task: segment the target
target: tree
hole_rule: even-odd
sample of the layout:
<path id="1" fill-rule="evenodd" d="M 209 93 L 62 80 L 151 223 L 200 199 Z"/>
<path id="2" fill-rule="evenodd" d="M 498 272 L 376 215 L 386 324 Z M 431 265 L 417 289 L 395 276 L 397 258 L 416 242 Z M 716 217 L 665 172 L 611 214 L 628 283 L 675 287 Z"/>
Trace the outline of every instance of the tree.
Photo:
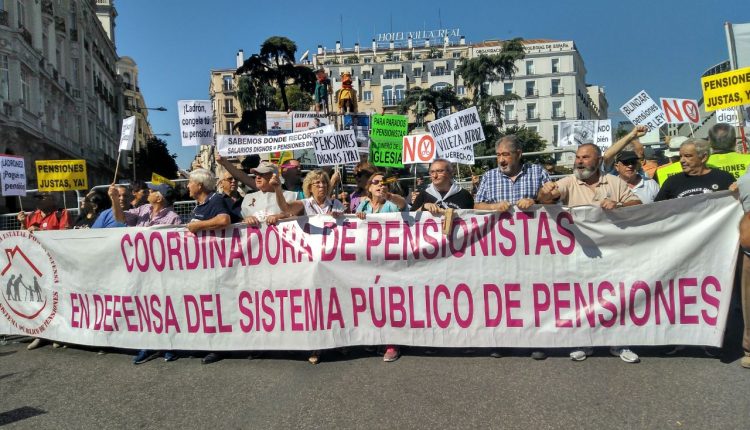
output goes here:
<path id="1" fill-rule="evenodd" d="M 436 114 L 440 109 L 453 108 L 460 110 L 464 107 L 464 100 L 458 98 L 451 85 L 439 90 L 429 89 L 423 89 L 419 87 L 414 87 L 407 90 L 402 101 L 398 104 L 397 109 L 400 114 L 405 114 L 410 111 L 416 115 L 418 114 L 417 110 L 417 106 L 420 100 L 424 103 L 425 110 L 422 115 L 427 116 L 431 114 Z"/>
<path id="2" fill-rule="evenodd" d="M 136 176 L 142 180 L 151 180 L 152 173 L 156 173 L 167 178 L 177 178 L 178 165 L 175 160 L 178 155 L 169 152 L 166 141 L 152 135 L 147 141 L 145 147 L 141 147 L 136 153 L 135 159 L 136 163 Z"/>
<path id="3" fill-rule="evenodd" d="M 286 94 L 289 104 L 289 108 L 294 111 L 303 110 L 309 110 L 314 102 L 313 96 L 306 92 L 301 91 L 298 87 L 292 86 L 286 87 Z M 274 99 L 277 104 L 281 105 L 281 91 L 277 91 Z"/>

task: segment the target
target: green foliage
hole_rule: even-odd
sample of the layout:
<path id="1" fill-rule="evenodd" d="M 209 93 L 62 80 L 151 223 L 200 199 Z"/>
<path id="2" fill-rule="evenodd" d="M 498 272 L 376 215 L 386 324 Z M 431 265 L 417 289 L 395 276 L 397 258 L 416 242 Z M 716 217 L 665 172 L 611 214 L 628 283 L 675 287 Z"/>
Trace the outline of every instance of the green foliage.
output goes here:
<path id="1" fill-rule="evenodd" d="M 169 152 L 166 141 L 153 136 L 146 141 L 146 146 L 137 151 L 135 160 L 136 162 L 136 177 L 143 180 L 150 180 L 152 173 L 156 173 L 167 178 L 176 178 L 177 174 L 178 166 L 175 160 L 177 155 Z"/>
<path id="2" fill-rule="evenodd" d="M 458 98 L 452 86 L 448 86 L 440 90 L 424 89 L 417 87 L 413 87 L 406 91 L 404 98 L 397 106 L 398 113 L 404 115 L 410 111 L 416 115 L 417 104 L 420 100 L 424 102 L 426 110 L 424 113 L 425 117 L 437 113 L 440 109 L 449 108 L 459 110 L 464 108 L 464 100 Z"/>
<path id="3" fill-rule="evenodd" d="M 295 111 L 308 111 L 314 103 L 314 100 L 312 95 L 306 92 L 301 91 L 297 86 L 291 86 L 286 88 L 286 93 L 289 104 L 289 108 Z M 280 91 L 276 91 L 275 93 L 274 99 L 277 105 L 282 105 Z"/>
<path id="4" fill-rule="evenodd" d="M 524 126 L 520 126 L 514 125 L 501 130 L 494 126 L 484 124 L 483 129 L 485 136 L 485 143 L 475 145 L 475 156 L 493 156 L 493 159 L 481 160 L 477 160 L 473 170 L 476 174 L 480 174 L 485 171 L 496 167 L 495 152 L 495 144 L 501 137 L 512 134 L 516 136 L 521 143 L 524 153 L 538 152 L 546 149 L 547 143 L 536 131 L 528 129 Z M 525 156 L 522 162 L 537 163 L 545 163 L 554 159 L 550 156 Z"/>

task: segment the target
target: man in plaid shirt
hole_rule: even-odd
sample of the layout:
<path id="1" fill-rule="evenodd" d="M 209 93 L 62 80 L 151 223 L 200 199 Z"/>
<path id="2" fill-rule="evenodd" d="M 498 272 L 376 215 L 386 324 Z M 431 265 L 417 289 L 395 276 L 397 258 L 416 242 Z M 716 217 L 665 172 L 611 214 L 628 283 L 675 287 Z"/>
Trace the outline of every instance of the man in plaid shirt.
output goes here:
<path id="1" fill-rule="evenodd" d="M 547 171 L 537 164 L 521 164 L 522 146 L 515 135 L 508 135 L 503 137 L 496 142 L 496 151 L 498 168 L 488 171 L 482 178 L 476 195 L 474 208 L 481 210 L 494 210 L 500 212 L 505 212 L 515 205 L 522 210 L 526 210 L 536 203 L 537 195 L 543 184 L 551 180 Z"/>

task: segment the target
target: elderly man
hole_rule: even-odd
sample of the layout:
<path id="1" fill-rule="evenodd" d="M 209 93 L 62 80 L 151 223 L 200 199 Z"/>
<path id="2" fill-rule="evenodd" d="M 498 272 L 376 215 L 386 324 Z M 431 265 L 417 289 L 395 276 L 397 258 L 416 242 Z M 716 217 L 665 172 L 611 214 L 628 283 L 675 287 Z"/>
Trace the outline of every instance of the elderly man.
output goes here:
<path id="1" fill-rule="evenodd" d="M 114 202 L 115 199 L 119 202 L 119 207 L 123 210 L 128 210 L 131 208 L 131 204 L 133 197 L 126 185 L 112 185 L 110 188 L 110 196 Z M 125 223 L 117 221 L 113 213 L 113 209 L 111 207 L 101 212 L 92 225 L 91 228 L 112 228 L 125 227 Z M 116 195 L 112 198 L 113 193 Z"/>
<path id="2" fill-rule="evenodd" d="M 452 165 L 447 160 L 441 159 L 435 159 L 430 166 L 429 173 L 432 182 L 426 189 L 418 193 L 413 203 L 413 210 L 425 210 L 436 214 L 447 208 L 458 209 L 472 209 L 474 206 L 474 200 L 470 193 L 462 188 L 454 182 Z"/>
<path id="3" fill-rule="evenodd" d="M 255 174 L 255 186 L 258 191 L 246 195 L 242 202 L 241 211 L 244 222 L 250 225 L 257 226 L 264 222 L 272 225 L 286 217 L 277 203 L 274 187 L 269 182 L 274 175 L 278 175 L 278 168 L 272 163 L 263 160 L 259 166 L 251 171 Z M 297 193 L 293 191 L 283 191 L 284 198 L 288 203 L 297 199 Z"/>
<path id="4" fill-rule="evenodd" d="M 640 161 L 638 156 L 635 152 L 627 151 L 623 151 L 616 155 L 616 161 L 614 166 L 619 178 L 626 182 L 631 191 L 637 196 L 642 203 L 652 203 L 654 200 L 659 190 L 658 184 L 652 179 L 645 178 L 639 173 L 640 169 Z"/>
<path id="5" fill-rule="evenodd" d="M 741 154 L 736 152 L 736 134 L 734 126 L 724 123 L 716 123 L 709 131 L 709 139 L 711 146 L 711 154 L 707 162 L 708 167 L 714 167 L 730 173 L 736 179 L 745 174 L 750 163 L 750 154 Z"/>
<path id="6" fill-rule="evenodd" d="M 679 150 L 681 145 L 689 138 L 682 136 L 671 136 L 667 143 L 668 147 L 664 154 L 669 160 L 668 164 L 658 167 L 653 177 L 662 187 L 668 177 L 672 176 L 681 172 L 682 168 L 679 162 L 680 158 Z"/>
<path id="7" fill-rule="evenodd" d="M 722 170 L 708 167 L 707 164 L 711 150 L 709 142 L 704 140 L 691 138 L 683 142 L 679 148 L 681 172 L 667 178 L 656 197 L 655 201 L 684 197 L 728 189 L 735 181 L 734 176 Z"/>
<path id="8" fill-rule="evenodd" d="M 521 143 L 515 135 L 508 135 L 499 139 L 495 144 L 498 167 L 485 173 L 482 178 L 476 194 L 474 208 L 480 210 L 492 210 L 505 213 L 513 204 L 522 210 L 526 210 L 536 203 L 538 193 L 543 184 L 550 182 L 550 177 L 546 170 L 539 165 L 531 164 L 521 164 L 522 148 Z"/>

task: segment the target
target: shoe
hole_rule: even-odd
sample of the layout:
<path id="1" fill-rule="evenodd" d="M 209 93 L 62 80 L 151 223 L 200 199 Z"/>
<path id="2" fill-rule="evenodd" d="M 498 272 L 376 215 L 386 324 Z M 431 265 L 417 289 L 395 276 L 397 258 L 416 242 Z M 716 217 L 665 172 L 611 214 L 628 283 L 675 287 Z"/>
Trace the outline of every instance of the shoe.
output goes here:
<path id="1" fill-rule="evenodd" d="M 620 357 L 622 361 L 629 363 L 637 363 L 640 361 L 639 356 L 628 348 L 620 347 L 610 347 L 610 353 L 611 355 Z"/>
<path id="2" fill-rule="evenodd" d="M 133 363 L 134 365 L 138 365 L 146 362 L 149 361 L 149 360 L 151 356 L 151 352 L 148 350 L 140 350 L 137 355 L 133 358 Z"/>
<path id="3" fill-rule="evenodd" d="M 496 350 L 495 350 L 490 353 L 490 357 L 495 358 L 501 358 L 502 356 L 500 352 Z"/>
<path id="4" fill-rule="evenodd" d="M 531 358 L 535 360 L 544 360 L 547 358 L 547 354 L 543 351 L 539 350 L 540 351 L 533 351 L 531 355 Z"/>
<path id="5" fill-rule="evenodd" d="M 320 351 L 313 351 L 309 357 L 308 359 L 309 363 L 315 365 L 319 363 L 320 359 Z"/>
<path id="6" fill-rule="evenodd" d="M 593 354 L 593 348 L 580 348 L 575 350 L 574 350 L 569 354 L 570 358 L 574 361 L 585 361 L 588 356 Z"/>
<path id="7" fill-rule="evenodd" d="M 52 347 L 56 349 L 61 347 L 63 346 L 62 344 L 57 342 L 53 342 Z"/>
<path id="8" fill-rule="evenodd" d="M 216 362 L 222 360 L 223 357 L 218 353 L 214 352 L 209 352 L 201 361 L 202 364 L 211 364 Z"/>
<path id="9" fill-rule="evenodd" d="M 386 362 L 392 362 L 397 360 L 400 356 L 399 349 L 398 347 L 389 345 L 390 346 L 387 346 L 383 357 L 383 361 Z"/>
<path id="10" fill-rule="evenodd" d="M 743 356 L 740 362 L 741 367 L 750 369 L 750 356 L 746 355 L 744 356 Z"/>
<path id="11" fill-rule="evenodd" d="M 31 350 L 36 349 L 42 346 L 42 339 L 40 338 L 35 338 L 32 342 L 28 344 L 27 349 L 27 350 Z"/>
<path id="12" fill-rule="evenodd" d="M 685 350 L 686 346 L 682 345 L 677 345 L 672 349 L 665 352 L 664 353 L 664 354 L 669 356 L 673 356 L 684 350 Z"/>
<path id="13" fill-rule="evenodd" d="M 164 361 L 167 362 L 171 362 L 177 360 L 178 358 L 177 354 L 173 353 L 175 352 L 168 351 L 164 353 Z"/>

